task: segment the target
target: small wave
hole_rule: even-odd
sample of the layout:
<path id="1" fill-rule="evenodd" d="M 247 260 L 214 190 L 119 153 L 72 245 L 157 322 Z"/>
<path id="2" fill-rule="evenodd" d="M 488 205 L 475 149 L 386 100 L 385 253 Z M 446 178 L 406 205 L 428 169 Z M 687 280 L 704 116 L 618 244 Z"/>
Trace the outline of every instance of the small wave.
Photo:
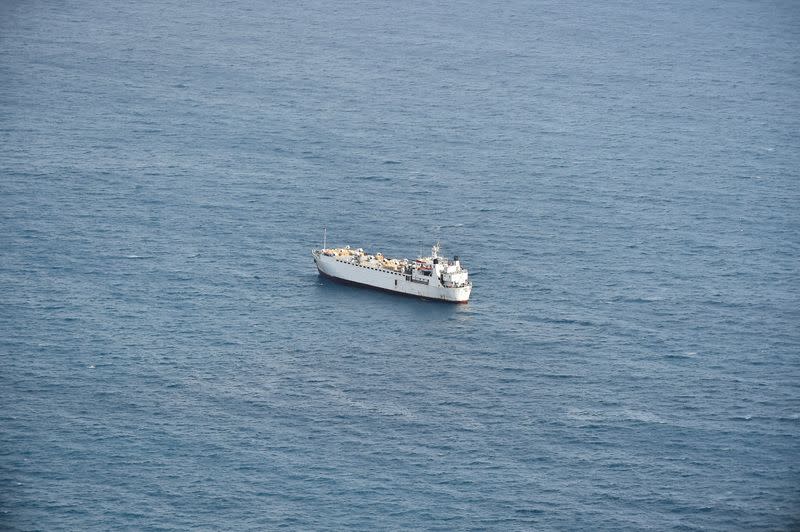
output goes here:
<path id="1" fill-rule="evenodd" d="M 537 515 L 545 513 L 545 510 L 534 508 L 528 508 L 526 509 L 519 509 L 515 510 L 515 514 L 522 515 Z"/>
<path id="2" fill-rule="evenodd" d="M 364 176 L 356 176 L 356 179 L 367 181 L 387 182 L 393 179 L 387 176 L 371 175 L 366 175 Z"/>
<path id="3" fill-rule="evenodd" d="M 695 357 L 697 353 L 695 352 L 687 352 L 685 353 L 672 353 L 664 355 L 664 358 L 671 359 L 691 359 Z"/>
<path id="4" fill-rule="evenodd" d="M 647 423 L 666 424 L 667 422 L 656 415 L 650 412 L 634 410 L 625 410 L 620 413 L 620 417 L 627 420 L 642 422 Z"/>
<path id="5" fill-rule="evenodd" d="M 606 420 L 606 415 L 600 412 L 572 409 L 566 413 L 567 417 L 574 420 L 583 421 L 594 421 L 594 422 Z"/>
<path id="6" fill-rule="evenodd" d="M 567 417 L 574 420 L 586 422 L 593 422 L 598 423 L 603 422 L 607 423 L 611 422 L 632 421 L 646 423 L 667 424 L 668 422 L 655 414 L 646 411 L 625 409 L 625 410 L 603 412 L 599 411 L 580 410 L 572 409 L 567 412 Z"/>
<path id="7" fill-rule="evenodd" d="M 590 321 L 586 320 L 575 319 L 565 318 L 540 318 L 537 320 L 546 323 L 559 324 L 572 325 L 576 325 L 588 327 L 595 326 L 596 324 Z"/>
<path id="8" fill-rule="evenodd" d="M 664 298 L 659 296 L 617 296 L 612 298 L 612 302 L 637 303 L 651 303 L 665 300 Z"/>

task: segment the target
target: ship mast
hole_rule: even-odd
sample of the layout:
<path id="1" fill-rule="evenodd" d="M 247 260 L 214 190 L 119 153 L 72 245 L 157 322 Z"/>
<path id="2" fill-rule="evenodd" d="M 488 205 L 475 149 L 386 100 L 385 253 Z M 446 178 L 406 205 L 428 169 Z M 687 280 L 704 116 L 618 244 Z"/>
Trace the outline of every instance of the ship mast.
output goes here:
<path id="1" fill-rule="evenodd" d="M 324 226 L 323 241 L 323 246 L 322 248 L 323 250 L 326 249 L 326 226 Z"/>

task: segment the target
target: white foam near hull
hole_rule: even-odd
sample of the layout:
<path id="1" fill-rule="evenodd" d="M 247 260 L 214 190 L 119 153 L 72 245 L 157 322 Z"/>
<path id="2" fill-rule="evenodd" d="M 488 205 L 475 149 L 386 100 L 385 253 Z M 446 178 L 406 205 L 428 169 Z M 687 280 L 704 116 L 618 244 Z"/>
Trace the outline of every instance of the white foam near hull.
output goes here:
<path id="1" fill-rule="evenodd" d="M 335 279 L 397 293 L 425 298 L 457 303 L 468 303 L 471 291 L 471 284 L 458 287 L 450 287 L 442 286 L 438 279 L 434 276 L 427 280 L 427 284 L 418 280 L 412 280 L 412 276 L 380 268 L 359 265 L 333 256 L 328 256 L 315 250 L 313 254 L 315 262 L 320 273 Z"/>

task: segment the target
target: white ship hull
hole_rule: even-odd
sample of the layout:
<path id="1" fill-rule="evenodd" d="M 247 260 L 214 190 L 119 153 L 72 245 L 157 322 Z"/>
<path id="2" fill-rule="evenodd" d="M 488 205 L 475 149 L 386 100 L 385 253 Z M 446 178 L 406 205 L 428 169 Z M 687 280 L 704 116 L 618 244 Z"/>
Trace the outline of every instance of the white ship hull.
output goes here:
<path id="1" fill-rule="evenodd" d="M 316 249 L 313 254 L 316 265 L 320 274 L 338 281 L 370 287 L 386 291 L 405 295 L 456 303 L 468 303 L 472 286 L 468 283 L 463 286 L 444 287 L 440 280 L 435 276 L 424 279 L 416 275 L 409 275 L 404 272 L 382 268 L 368 263 L 363 265 L 335 256 L 329 256 Z"/>

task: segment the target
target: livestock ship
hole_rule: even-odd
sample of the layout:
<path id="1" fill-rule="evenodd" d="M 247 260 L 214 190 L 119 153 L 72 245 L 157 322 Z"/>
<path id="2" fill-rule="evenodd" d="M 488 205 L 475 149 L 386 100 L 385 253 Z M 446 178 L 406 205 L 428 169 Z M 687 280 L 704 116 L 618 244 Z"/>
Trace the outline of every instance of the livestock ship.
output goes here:
<path id="1" fill-rule="evenodd" d="M 395 293 L 429 299 L 455 303 L 468 303 L 472 287 L 467 270 L 462 268 L 459 258 L 455 256 L 452 260 L 439 256 L 440 247 L 438 243 L 433 246 L 429 257 L 420 257 L 415 260 L 386 258 L 381 253 L 369 254 L 361 248 L 353 249 L 348 246 L 341 248 L 324 248 L 312 250 L 312 254 L 320 275 L 347 284 L 360 285 Z"/>

